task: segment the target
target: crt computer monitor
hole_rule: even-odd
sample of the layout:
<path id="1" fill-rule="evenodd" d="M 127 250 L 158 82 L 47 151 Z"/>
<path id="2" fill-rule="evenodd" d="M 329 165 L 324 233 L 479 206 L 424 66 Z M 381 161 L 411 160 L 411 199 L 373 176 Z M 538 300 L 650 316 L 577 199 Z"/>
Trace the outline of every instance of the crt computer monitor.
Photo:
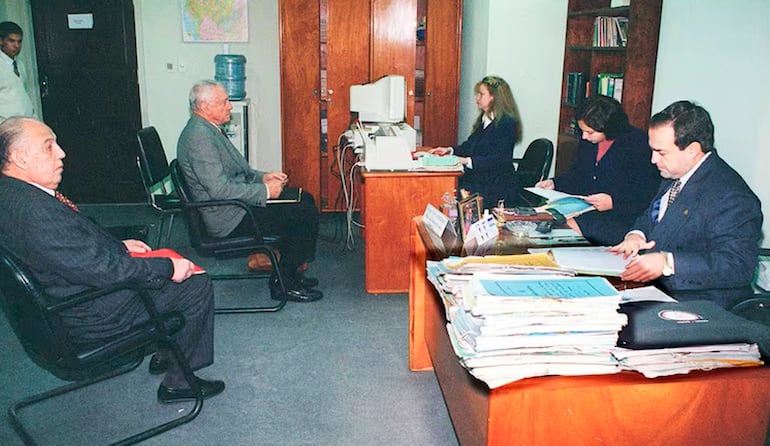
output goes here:
<path id="1" fill-rule="evenodd" d="M 387 75 L 371 83 L 362 85 L 354 85 L 350 87 L 350 111 L 358 113 L 359 122 L 376 123 L 399 123 L 405 121 L 406 111 L 406 82 L 403 75 Z"/>

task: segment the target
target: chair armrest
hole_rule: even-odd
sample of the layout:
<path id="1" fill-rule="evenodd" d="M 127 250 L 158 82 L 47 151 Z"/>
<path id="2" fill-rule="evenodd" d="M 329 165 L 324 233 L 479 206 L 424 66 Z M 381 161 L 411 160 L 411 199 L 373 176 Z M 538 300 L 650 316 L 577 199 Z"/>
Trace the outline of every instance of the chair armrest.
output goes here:
<path id="1" fill-rule="evenodd" d="M 243 209 L 246 213 L 249 219 L 256 238 L 261 241 L 263 240 L 263 233 L 253 213 L 251 206 L 242 200 L 234 199 L 226 199 L 224 200 L 217 200 L 199 201 L 183 203 L 183 207 L 188 208 L 201 208 L 206 207 L 229 206 L 237 206 Z"/>
<path id="2" fill-rule="evenodd" d="M 109 294 L 122 290 L 132 290 L 140 294 L 146 292 L 146 287 L 137 284 L 133 282 L 129 282 L 117 284 L 106 288 L 92 289 L 86 290 L 82 292 L 67 296 L 52 304 L 46 306 L 46 310 L 53 313 L 59 313 L 64 310 L 71 308 L 89 301 L 95 300 Z"/>
<path id="3" fill-rule="evenodd" d="M 138 297 L 142 302 L 149 317 L 149 321 L 154 325 L 157 331 L 167 337 L 173 332 L 182 327 L 177 324 L 168 325 L 166 322 L 167 317 L 160 314 L 146 286 L 142 286 L 135 283 L 124 282 L 110 287 L 93 290 L 88 290 L 65 297 L 63 301 L 50 305 L 46 306 L 46 309 L 49 313 L 58 314 L 65 310 L 84 303 L 90 301 L 96 300 L 112 293 L 123 290 L 131 290 L 136 292 Z M 183 323 L 184 318 L 180 313 L 176 317 L 181 318 Z M 179 312 L 173 312 L 168 315 L 176 314 Z M 110 346 L 106 344 L 102 349 Z"/>
<path id="4" fill-rule="evenodd" d="M 770 293 L 760 293 L 762 294 L 757 294 L 735 305 L 730 311 L 733 313 L 750 320 L 770 326 Z"/>

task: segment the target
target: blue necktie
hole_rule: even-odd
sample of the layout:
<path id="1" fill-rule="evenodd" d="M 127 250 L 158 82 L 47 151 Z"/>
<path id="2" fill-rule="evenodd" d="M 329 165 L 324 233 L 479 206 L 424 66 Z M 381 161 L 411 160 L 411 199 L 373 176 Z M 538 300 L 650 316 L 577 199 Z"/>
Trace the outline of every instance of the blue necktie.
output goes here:
<path id="1" fill-rule="evenodd" d="M 659 198 L 653 202 L 652 207 L 650 214 L 651 221 L 654 226 L 658 223 L 659 212 L 660 214 L 661 199 Z"/>

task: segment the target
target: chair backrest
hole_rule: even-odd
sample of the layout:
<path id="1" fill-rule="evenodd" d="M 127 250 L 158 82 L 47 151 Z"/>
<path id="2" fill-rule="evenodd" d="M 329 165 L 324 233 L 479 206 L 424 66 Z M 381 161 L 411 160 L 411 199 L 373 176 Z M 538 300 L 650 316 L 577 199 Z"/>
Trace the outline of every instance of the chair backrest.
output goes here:
<path id="1" fill-rule="evenodd" d="M 183 206 L 192 247 L 197 250 L 201 248 L 202 242 L 207 235 L 201 213 L 196 209 L 188 205 L 193 201 L 188 184 L 181 171 L 178 160 L 174 159 L 170 165 L 170 172 L 171 178 L 178 196 Z"/>
<path id="2" fill-rule="evenodd" d="M 531 142 L 527 148 L 517 167 L 517 172 L 525 173 L 528 177 L 527 183 L 532 182 L 532 184 L 519 184 L 523 187 L 528 187 L 541 180 L 548 177 L 553 159 L 553 144 L 548 138 L 540 138 Z"/>
<path id="3" fill-rule="evenodd" d="M 262 246 L 268 243 L 275 243 L 277 237 L 269 235 L 265 237 L 255 221 L 254 234 L 222 237 L 213 237 L 209 235 L 205 227 L 200 210 L 202 208 L 214 208 L 218 206 L 235 206 L 234 200 L 197 202 L 193 200 L 188 183 L 181 170 L 178 160 L 171 160 L 170 169 L 170 176 L 183 207 L 192 247 L 201 255 L 218 257 L 239 255 L 244 252 L 253 251 L 255 246 Z"/>
<path id="4" fill-rule="evenodd" d="M 137 132 L 137 137 L 139 149 L 138 155 L 142 169 L 142 173 L 150 186 L 160 182 L 169 175 L 169 163 L 159 136 L 155 128 L 151 126 L 143 128 Z"/>
<path id="5" fill-rule="evenodd" d="M 74 379 L 72 369 L 77 368 L 78 360 L 76 350 L 68 338 L 66 329 L 58 316 L 52 314 L 47 309 L 53 302 L 25 266 L 20 263 L 15 256 L 0 246 L 0 304 L 16 336 L 31 359 L 41 367 L 48 370 L 56 376 L 66 380 Z"/>

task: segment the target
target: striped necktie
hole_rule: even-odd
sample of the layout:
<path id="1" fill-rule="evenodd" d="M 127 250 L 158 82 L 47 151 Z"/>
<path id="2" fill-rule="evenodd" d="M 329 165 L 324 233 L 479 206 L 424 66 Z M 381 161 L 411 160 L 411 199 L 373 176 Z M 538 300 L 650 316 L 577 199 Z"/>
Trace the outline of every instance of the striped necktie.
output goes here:
<path id="1" fill-rule="evenodd" d="M 670 207 L 676 198 L 681 188 L 681 182 L 678 178 L 677 180 L 675 180 L 671 187 L 669 191 L 668 202 L 667 200 L 668 207 Z"/>
<path id="2" fill-rule="evenodd" d="M 20 77 L 20 73 L 18 67 L 17 61 L 14 58 L 13 63 L 13 68 L 14 74 L 18 77 Z"/>
<path id="3" fill-rule="evenodd" d="M 54 195 L 56 199 L 67 206 L 73 210 L 79 213 L 79 209 L 72 201 L 57 190 Z"/>

